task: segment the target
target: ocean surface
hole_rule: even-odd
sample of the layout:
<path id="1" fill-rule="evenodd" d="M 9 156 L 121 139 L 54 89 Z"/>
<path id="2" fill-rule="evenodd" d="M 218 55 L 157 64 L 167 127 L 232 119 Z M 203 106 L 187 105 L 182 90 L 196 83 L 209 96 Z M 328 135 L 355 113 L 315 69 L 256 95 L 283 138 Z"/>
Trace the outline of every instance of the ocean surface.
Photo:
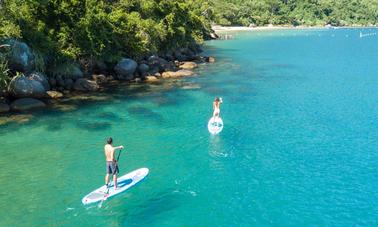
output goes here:
<path id="1" fill-rule="evenodd" d="M 0 226 L 378 226 L 378 34 L 360 38 L 360 33 L 373 33 L 378 31 L 373 29 L 325 29 L 321 30 L 288 30 L 249 32 L 229 32 L 235 39 L 210 41 L 205 44 L 205 51 L 216 58 L 216 63 L 202 65 L 196 70 L 197 76 L 153 84 L 114 87 L 101 94 L 65 102 L 58 108 L 52 108 L 28 115 L 17 116 L 20 122 L 0 125 Z M 126 146 L 120 157 L 120 170 L 123 174 L 141 167 L 148 167 L 150 172 L 146 179 L 122 194 L 105 201 L 100 209 L 97 205 L 81 205 L 82 197 L 103 184 L 105 171 L 103 147 L 108 136 L 113 136 L 115 145 Z M 212 113 L 212 102 L 215 96 L 222 96 L 221 114 L 225 127 L 219 135 L 210 135 L 206 125 Z"/>

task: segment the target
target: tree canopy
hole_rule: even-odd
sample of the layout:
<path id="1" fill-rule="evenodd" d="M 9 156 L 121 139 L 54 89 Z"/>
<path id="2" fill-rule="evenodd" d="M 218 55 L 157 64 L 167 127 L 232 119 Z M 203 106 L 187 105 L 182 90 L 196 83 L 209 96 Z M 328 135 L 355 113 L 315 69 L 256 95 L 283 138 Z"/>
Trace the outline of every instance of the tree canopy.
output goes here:
<path id="1" fill-rule="evenodd" d="M 215 17 L 214 21 L 218 24 L 225 25 L 241 25 L 248 26 L 249 24 L 262 25 L 270 24 L 279 25 L 320 25 L 331 24 L 336 26 L 355 25 L 375 25 L 378 21 L 378 1 L 362 0 L 212 0 L 213 9 L 215 13 Z"/>

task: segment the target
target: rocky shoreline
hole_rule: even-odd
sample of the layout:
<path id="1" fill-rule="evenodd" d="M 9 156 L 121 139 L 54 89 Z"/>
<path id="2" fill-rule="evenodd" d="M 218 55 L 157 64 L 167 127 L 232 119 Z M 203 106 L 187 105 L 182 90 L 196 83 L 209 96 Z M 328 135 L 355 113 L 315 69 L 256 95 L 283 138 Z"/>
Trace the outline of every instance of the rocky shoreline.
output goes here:
<path id="1" fill-rule="evenodd" d="M 215 62 L 214 57 L 206 56 L 201 55 L 202 49 L 200 45 L 194 44 L 169 52 L 163 54 L 147 56 L 138 60 L 125 57 L 120 60 L 115 64 L 99 61 L 95 61 L 82 63 L 68 62 L 55 66 L 47 66 L 45 71 L 39 69 L 37 56 L 34 51 L 25 43 L 15 40 L 7 40 L 1 48 L 6 48 L 8 52 L 7 57 L 8 66 L 12 72 L 17 72 L 17 75 L 12 78 L 6 88 L 0 91 L 0 115 L 8 114 L 28 112 L 35 109 L 40 109 L 50 105 L 51 101 L 57 102 L 64 99 L 71 98 L 84 93 L 100 92 L 104 88 L 122 83 L 156 83 L 164 79 L 177 78 L 195 75 L 192 70 L 196 68 L 198 64 Z"/>

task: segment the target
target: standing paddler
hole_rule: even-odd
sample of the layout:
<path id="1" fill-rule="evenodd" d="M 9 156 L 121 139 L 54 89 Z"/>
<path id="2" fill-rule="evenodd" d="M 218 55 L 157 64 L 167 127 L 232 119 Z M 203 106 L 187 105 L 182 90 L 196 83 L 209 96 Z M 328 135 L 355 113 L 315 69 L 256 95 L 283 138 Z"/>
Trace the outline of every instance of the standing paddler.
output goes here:
<path id="1" fill-rule="evenodd" d="M 104 147 L 105 154 L 106 160 L 106 169 L 107 173 L 105 177 L 105 183 L 107 187 L 109 183 L 109 177 L 111 173 L 113 176 L 114 188 L 116 191 L 117 187 L 117 175 L 119 172 L 117 160 L 115 158 L 115 151 L 119 149 L 123 149 L 124 148 L 121 144 L 121 146 L 113 147 L 112 142 L 113 144 L 113 140 L 111 137 L 107 139 L 107 143 Z"/>

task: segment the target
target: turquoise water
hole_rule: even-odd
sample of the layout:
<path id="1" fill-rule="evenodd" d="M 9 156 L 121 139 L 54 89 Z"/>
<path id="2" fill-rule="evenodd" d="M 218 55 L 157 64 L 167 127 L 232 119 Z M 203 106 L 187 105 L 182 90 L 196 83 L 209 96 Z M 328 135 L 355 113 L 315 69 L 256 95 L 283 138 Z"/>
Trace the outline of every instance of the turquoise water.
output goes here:
<path id="1" fill-rule="evenodd" d="M 233 40 L 207 42 L 206 51 L 217 58 L 217 63 L 201 66 L 197 71 L 198 76 L 176 81 L 167 81 L 160 85 L 137 85 L 109 89 L 104 99 L 68 102 L 69 111 L 51 109 L 36 113 L 30 121 L 19 124 L 12 123 L 0 126 L 1 154 L 0 226 L 24 225 L 77 226 L 232 226 L 325 226 L 378 226 L 378 139 L 378 73 L 378 36 L 359 38 L 360 29 L 339 29 L 333 30 L 277 31 L 271 32 L 235 32 Z M 120 157 L 121 174 L 142 167 L 149 167 L 150 173 L 146 179 L 126 192 L 105 202 L 102 207 L 81 205 L 81 197 L 103 184 L 105 166 L 103 152 L 104 140 L 111 135 L 116 145 L 127 147 Z M 220 135 L 212 136 L 207 132 L 207 122 L 211 114 L 211 101 L 218 95 L 223 97 L 222 116 L 225 126 Z M 372 32 L 365 28 L 364 33 Z"/>

